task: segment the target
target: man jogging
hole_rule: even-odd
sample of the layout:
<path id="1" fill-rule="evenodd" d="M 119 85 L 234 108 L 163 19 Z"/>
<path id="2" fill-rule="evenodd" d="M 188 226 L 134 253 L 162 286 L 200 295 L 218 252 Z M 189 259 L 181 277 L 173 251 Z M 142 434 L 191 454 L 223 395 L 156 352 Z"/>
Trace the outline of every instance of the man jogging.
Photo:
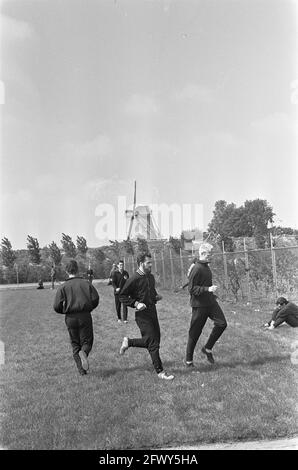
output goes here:
<path id="1" fill-rule="evenodd" d="M 211 364 L 215 362 L 213 357 L 212 350 L 215 343 L 223 333 L 227 325 L 225 317 L 222 310 L 217 302 L 214 293 L 218 287 L 212 284 L 212 274 L 208 264 L 209 263 L 213 247 L 208 243 L 203 243 L 199 249 L 199 260 L 191 270 L 188 289 L 190 294 L 190 302 L 192 309 L 192 314 L 189 331 L 185 362 L 187 367 L 194 367 L 193 362 L 193 356 L 196 345 L 205 324 L 208 318 L 213 319 L 214 326 L 207 342 L 201 350 Z"/>
<path id="2" fill-rule="evenodd" d="M 119 323 L 123 322 L 122 321 L 121 316 L 121 306 L 122 304 L 123 318 L 124 323 L 127 323 L 127 305 L 121 303 L 119 299 L 120 292 L 126 281 L 129 277 L 128 271 L 124 270 L 124 264 L 123 260 L 120 260 L 118 264 L 118 270 L 114 271 L 112 277 L 112 285 L 114 289 L 115 302 L 117 318 Z"/>
<path id="3" fill-rule="evenodd" d="M 151 272 L 152 262 L 150 253 L 145 253 L 137 256 L 138 269 L 134 275 L 128 279 L 120 292 L 120 301 L 130 307 L 135 308 L 135 320 L 141 332 L 141 338 L 132 339 L 124 337 L 120 350 L 122 356 L 128 348 L 133 347 L 144 348 L 148 349 L 155 370 L 159 378 L 167 380 L 171 380 L 175 377 L 166 373 L 163 368 L 159 353 L 160 343 L 160 329 L 157 315 L 156 306 L 157 301 L 161 300 L 161 296 L 158 295 L 155 288 L 155 279 Z"/>
<path id="4" fill-rule="evenodd" d="M 91 311 L 96 308 L 99 302 L 99 296 L 97 291 L 89 281 L 77 275 L 78 271 L 78 266 L 76 260 L 70 260 L 66 268 L 69 279 L 62 285 L 57 290 L 54 303 L 54 310 L 60 314 L 65 314 L 65 322 L 68 330 L 73 352 L 73 356 L 80 375 L 85 375 L 89 369 L 88 356 L 92 348 L 93 342 L 93 328 Z"/>

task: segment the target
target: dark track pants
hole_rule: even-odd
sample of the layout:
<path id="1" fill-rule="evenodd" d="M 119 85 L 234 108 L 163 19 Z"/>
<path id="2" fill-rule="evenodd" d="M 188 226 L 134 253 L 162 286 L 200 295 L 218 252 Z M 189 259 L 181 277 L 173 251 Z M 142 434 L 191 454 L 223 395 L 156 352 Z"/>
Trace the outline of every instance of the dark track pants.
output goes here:
<path id="1" fill-rule="evenodd" d="M 192 307 L 192 316 L 190 324 L 188 340 L 186 352 L 186 361 L 192 361 L 195 347 L 200 336 L 203 328 L 208 318 L 210 318 L 215 323 L 205 347 L 211 350 L 216 342 L 222 334 L 226 327 L 227 327 L 227 323 L 223 312 L 221 308 L 217 302 L 209 306 L 205 307 Z"/>
<path id="2" fill-rule="evenodd" d="M 128 309 L 126 305 L 122 304 L 121 303 L 119 300 L 119 295 L 115 295 L 115 303 L 117 316 L 121 321 L 121 304 L 122 306 L 122 310 L 123 316 L 122 320 L 125 321 L 127 320 L 127 317 Z"/>
<path id="3" fill-rule="evenodd" d="M 92 348 L 93 342 L 93 326 L 91 313 L 85 312 L 80 313 L 76 313 L 65 315 L 65 321 L 68 331 L 73 352 L 73 356 L 76 363 L 79 369 L 80 369 L 81 362 L 78 354 L 80 350 L 83 350 L 86 354 L 88 356 Z"/>
<path id="4" fill-rule="evenodd" d="M 135 316 L 135 320 L 141 332 L 142 338 L 130 339 L 129 338 L 128 343 L 129 347 L 135 347 L 144 348 L 148 349 L 154 368 L 157 373 L 163 371 L 163 368 L 159 353 L 160 341 L 160 328 L 155 305 L 140 312 L 136 312 Z"/>

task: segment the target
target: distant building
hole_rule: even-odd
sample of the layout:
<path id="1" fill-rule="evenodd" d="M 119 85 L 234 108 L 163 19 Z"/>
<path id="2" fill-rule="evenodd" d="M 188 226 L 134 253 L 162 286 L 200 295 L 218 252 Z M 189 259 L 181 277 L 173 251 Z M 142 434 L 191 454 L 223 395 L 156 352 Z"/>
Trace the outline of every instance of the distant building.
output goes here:
<path id="1" fill-rule="evenodd" d="M 203 231 L 198 229 L 194 229 L 192 230 L 186 230 L 182 231 L 182 235 L 184 246 L 184 250 L 189 251 L 198 251 L 199 247 L 202 243 L 203 241 Z"/>

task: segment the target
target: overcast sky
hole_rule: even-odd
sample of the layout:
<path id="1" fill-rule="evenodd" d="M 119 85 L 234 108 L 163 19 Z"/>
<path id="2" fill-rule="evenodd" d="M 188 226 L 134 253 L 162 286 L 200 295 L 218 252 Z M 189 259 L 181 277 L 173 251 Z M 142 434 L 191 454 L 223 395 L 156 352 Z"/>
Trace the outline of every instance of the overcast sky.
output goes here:
<path id="1" fill-rule="evenodd" d="M 97 238 L 98 206 L 111 203 L 117 210 L 117 196 L 126 196 L 128 204 L 132 203 L 133 181 L 137 179 L 137 203 L 142 204 L 202 204 L 205 229 L 211 220 L 215 201 L 221 199 L 241 205 L 246 199 L 265 198 L 274 208 L 276 224 L 298 228 L 297 88 L 297 2 L 287 0 L 17 0 L 1 2 L 1 76 L 5 91 L 5 102 L 1 107 L 1 238 L 7 235 L 15 249 L 25 247 L 28 234 L 38 237 L 41 247 L 54 241 L 60 244 L 61 233 L 86 236 L 89 246 L 99 246 L 102 241 Z"/>

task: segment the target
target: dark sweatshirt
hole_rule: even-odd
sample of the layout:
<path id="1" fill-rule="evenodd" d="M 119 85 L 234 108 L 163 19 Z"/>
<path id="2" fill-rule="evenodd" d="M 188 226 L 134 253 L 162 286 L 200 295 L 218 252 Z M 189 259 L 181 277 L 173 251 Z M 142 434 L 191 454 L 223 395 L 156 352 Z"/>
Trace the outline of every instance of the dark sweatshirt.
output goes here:
<path id="1" fill-rule="evenodd" d="M 120 296 L 119 298 L 120 302 L 130 307 L 134 308 L 136 302 L 140 302 L 145 303 L 146 307 L 150 307 L 156 304 L 157 300 L 156 298 L 158 294 L 155 289 L 155 277 L 151 274 L 145 274 L 138 269 L 126 282 L 124 286 L 120 292 Z"/>
<path id="2" fill-rule="evenodd" d="M 125 270 L 123 270 L 122 274 L 119 270 L 114 272 L 112 276 L 112 285 L 114 289 L 114 294 L 116 295 L 120 294 L 120 291 L 116 292 L 116 289 L 119 288 L 121 290 L 129 276 L 128 272 Z"/>
<path id="3" fill-rule="evenodd" d="M 212 284 L 212 273 L 208 265 L 208 262 L 202 261 L 198 261 L 192 269 L 189 277 L 189 281 L 188 288 L 190 295 L 190 303 L 192 307 L 208 307 L 216 302 L 216 297 L 213 293 L 208 291 L 208 289 Z"/>
<path id="4" fill-rule="evenodd" d="M 288 323 L 290 326 L 294 327 L 298 327 L 298 306 L 292 302 L 288 302 L 285 306 L 284 304 L 281 308 L 276 308 L 273 313 L 272 318 L 273 321 L 274 319 L 274 325 L 275 329 L 277 327 L 284 322 Z"/>
<path id="5" fill-rule="evenodd" d="M 93 285 L 87 280 L 80 277 L 71 277 L 63 285 L 59 286 L 57 290 L 53 307 L 57 313 L 66 314 L 90 312 L 98 306 L 99 300 L 99 296 L 97 291 Z"/>

